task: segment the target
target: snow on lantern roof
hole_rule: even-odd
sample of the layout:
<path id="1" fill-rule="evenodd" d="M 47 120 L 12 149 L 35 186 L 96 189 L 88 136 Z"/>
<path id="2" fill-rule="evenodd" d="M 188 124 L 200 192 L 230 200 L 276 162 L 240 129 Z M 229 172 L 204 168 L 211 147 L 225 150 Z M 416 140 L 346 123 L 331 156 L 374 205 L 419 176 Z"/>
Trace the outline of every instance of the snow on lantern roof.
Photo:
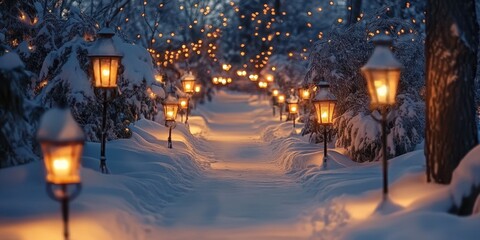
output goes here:
<path id="1" fill-rule="evenodd" d="M 361 69 L 362 71 L 371 69 L 372 70 L 379 69 L 390 70 L 394 70 L 403 69 L 403 65 L 395 58 L 393 54 L 388 47 L 392 45 L 392 38 L 386 35 L 379 35 L 372 39 L 372 43 L 376 46 L 372 55 L 367 62 Z"/>
<path id="2" fill-rule="evenodd" d="M 328 101 L 335 101 L 337 100 L 334 94 L 329 91 L 329 83 L 325 81 L 320 81 L 317 85 L 317 90 L 315 95 L 313 99 L 312 100 L 313 102 Z"/>
<path id="3" fill-rule="evenodd" d="M 195 77 L 191 71 L 188 72 L 188 73 L 183 76 L 182 75 L 181 81 L 185 80 L 187 81 L 191 81 L 195 80 Z"/>
<path id="4" fill-rule="evenodd" d="M 82 130 L 74 119 L 69 109 L 64 109 L 54 108 L 47 111 L 42 117 L 40 122 L 40 126 L 37 135 L 37 140 L 41 141 L 64 142 L 84 141 L 84 134 Z"/>
<path id="5" fill-rule="evenodd" d="M 288 99 L 286 100 L 288 104 L 289 103 L 298 103 L 299 101 L 299 97 L 295 95 L 290 95 Z"/>
<path id="6" fill-rule="evenodd" d="M 1 56 L 0 57 L 0 69 L 7 70 L 11 70 L 17 68 L 24 68 L 25 66 L 24 64 L 18 55 L 18 54 L 12 52 L 8 52 Z"/>
<path id="7" fill-rule="evenodd" d="M 95 43 L 90 49 L 89 53 L 89 57 L 104 56 L 118 57 L 122 57 L 122 53 L 121 55 L 115 48 L 112 38 L 115 34 L 114 30 L 110 28 L 103 28 L 97 33 L 99 37 L 95 42 Z"/>
<path id="8" fill-rule="evenodd" d="M 174 95 L 169 94 L 165 100 L 164 103 L 167 104 L 178 104 L 178 99 L 173 96 Z"/>
<path id="9" fill-rule="evenodd" d="M 165 92 L 163 88 L 155 85 L 153 85 L 151 86 L 151 90 L 157 97 L 164 98 L 165 98 Z"/>

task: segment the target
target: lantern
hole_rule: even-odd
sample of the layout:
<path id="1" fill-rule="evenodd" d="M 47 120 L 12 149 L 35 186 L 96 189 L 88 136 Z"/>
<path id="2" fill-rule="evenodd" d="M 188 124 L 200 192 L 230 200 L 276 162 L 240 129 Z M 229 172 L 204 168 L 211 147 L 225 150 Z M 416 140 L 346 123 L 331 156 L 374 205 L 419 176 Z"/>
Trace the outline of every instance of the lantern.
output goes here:
<path id="1" fill-rule="evenodd" d="M 401 71 L 403 67 L 401 63 L 397 61 L 390 49 L 392 42 L 391 36 L 383 35 L 378 35 L 373 41 L 375 48 L 373 53 L 367 62 L 360 70 L 366 79 L 368 88 L 371 98 L 371 106 L 382 106 L 394 104 Z"/>
<path id="2" fill-rule="evenodd" d="M 280 104 L 284 104 L 285 102 L 285 95 L 283 94 L 279 94 L 277 97 L 279 105 Z"/>
<path id="3" fill-rule="evenodd" d="M 121 54 L 117 52 L 114 46 L 112 38 L 115 34 L 113 30 L 109 28 L 103 28 L 98 32 L 99 38 L 91 49 L 90 52 L 89 57 L 91 61 L 92 68 L 94 81 L 94 86 L 100 88 L 113 88 L 117 87 L 117 78 L 118 70 L 122 56 Z"/>
<path id="4" fill-rule="evenodd" d="M 179 103 L 177 99 L 171 95 L 167 95 L 169 96 L 165 99 L 163 106 L 164 104 L 164 111 L 165 121 L 175 121 L 177 116 L 179 105 Z"/>
<path id="5" fill-rule="evenodd" d="M 37 134 L 37 138 L 40 143 L 43 154 L 44 164 L 46 172 L 47 192 L 51 198 L 61 203 L 63 225 L 63 233 L 64 239 L 69 239 L 69 201 L 75 199 L 79 194 L 81 189 L 80 162 L 84 144 L 84 133 L 73 118 L 69 110 L 61 109 L 51 109 L 44 114 L 40 122 L 40 126 Z M 74 190 L 68 190 L 68 186 L 73 186 Z"/>
<path id="6" fill-rule="evenodd" d="M 256 74 L 251 74 L 250 76 L 249 74 L 249 79 L 254 82 L 258 80 L 258 75 Z"/>
<path id="7" fill-rule="evenodd" d="M 328 125 L 333 123 L 333 115 L 336 104 L 336 98 L 329 90 L 329 83 L 324 81 L 323 81 L 318 84 L 317 88 L 317 92 L 315 96 L 312 100 L 315 107 L 317 119 L 318 123 L 324 125 Z"/>
<path id="8" fill-rule="evenodd" d="M 267 82 L 273 82 L 274 80 L 274 76 L 271 74 L 266 74 L 265 78 Z"/>
<path id="9" fill-rule="evenodd" d="M 231 65 L 229 64 L 223 64 L 222 67 L 223 70 L 228 72 L 231 68 Z"/>
<path id="10" fill-rule="evenodd" d="M 299 112 L 299 102 L 297 97 L 292 95 L 287 101 L 287 109 L 290 116 L 292 116 L 293 127 L 295 128 L 295 122 L 296 116 Z"/>
<path id="11" fill-rule="evenodd" d="M 199 93 L 201 90 L 201 85 L 197 84 L 195 84 L 195 90 L 194 88 L 195 93 Z"/>
<path id="12" fill-rule="evenodd" d="M 298 96 L 303 100 L 309 100 L 310 98 L 310 89 L 307 87 L 299 87 L 298 90 Z"/>
<path id="13" fill-rule="evenodd" d="M 298 114 L 299 110 L 299 106 L 298 101 L 297 99 L 289 99 L 287 102 L 287 106 L 289 113 L 293 115 L 294 114 Z"/>
<path id="14" fill-rule="evenodd" d="M 183 91 L 186 93 L 192 93 L 194 92 L 195 80 L 196 80 L 194 75 L 190 72 L 189 73 L 182 77 L 181 82 L 183 87 Z"/>
<path id="15" fill-rule="evenodd" d="M 189 105 L 189 101 L 188 97 L 179 97 L 178 101 L 179 103 L 180 109 L 187 109 Z"/>
<path id="16" fill-rule="evenodd" d="M 217 77 L 213 77 L 212 79 L 212 83 L 215 85 L 219 84 L 219 78 Z"/>
<path id="17" fill-rule="evenodd" d="M 268 83 L 263 81 L 262 81 L 258 82 L 258 84 L 259 88 L 264 89 L 266 89 L 268 87 Z"/>
<path id="18" fill-rule="evenodd" d="M 277 97 L 279 94 L 279 90 L 275 88 L 273 89 L 272 90 L 272 96 Z"/>
<path id="19" fill-rule="evenodd" d="M 46 171 L 46 179 L 48 183 L 55 184 L 75 184 L 80 183 L 80 161 L 83 149 L 84 141 L 84 135 L 81 129 L 73 118 L 69 110 L 55 109 L 51 109 L 44 114 L 41 120 L 37 138 L 40 143 L 44 158 L 44 164 Z"/>

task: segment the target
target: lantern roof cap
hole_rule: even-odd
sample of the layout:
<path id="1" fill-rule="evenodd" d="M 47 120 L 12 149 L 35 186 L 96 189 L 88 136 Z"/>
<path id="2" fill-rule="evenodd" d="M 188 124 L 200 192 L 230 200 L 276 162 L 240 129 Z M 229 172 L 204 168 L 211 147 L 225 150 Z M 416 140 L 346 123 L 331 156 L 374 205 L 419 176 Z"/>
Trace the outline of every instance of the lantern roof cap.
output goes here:
<path id="1" fill-rule="evenodd" d="M 375 37 L 377 38 L 371 41 L 376 45 L 372 55 L 367 62 L 361 69 L 361 71 L 370 70 L 399 70 L 403 69 L 403 65 L 397 60 L 391 51 L 389 47 L 392 42 L 392 38 L 386 35 L 383 36 L 382 35 Z"/>
<path id="2" fill-rule="evenodd" d="M 178 104 L 178 99 L 172 95 L 170 93 L 165 100 L 164 103 L 167 104 Z"/>
<path id="3" fill-rule="evenodd" d="M 103 28 L 97 33 L 99 37 L 95 42 L 94 45 L 90 48 L 88 57 L 103 57 L 101 56 L 110 57 L 122 57 L 122 54 L 117 51 L 116 49 L 112 38 L 115 34 L 114 30 L 109 28 Z"/>
<path id="4" fill-rule="evenodd" d="M 74 119 L 69 109 L 53 108 L 49 110 L 42 116 L 37 134 L 37 140 L 41 141 L 62 142 L 71 142 L 84 141 L 84 134 L 82 130 Z"/>
<path id="5" fill-rule="evenodd" d="M 183 75 L 181 79 L 181 81 L 194 81 L 195 79 L 195 77 L 191 71 L 187 72 L 187 74 Z"/>
<path id="6" fill-rule="evenodd" d="M 289 103 L 298 103 L 299 101 L 299 97 L 295 95 L 290 95 L 288 99 L 286 100 L 288 104 Z"/>
<path id="7" fill-rule="evenodd" d="M 324 80 L 322 80 L 316 83 L 317 87 L 324 88 L 328 88 L 330 87 L 330 83 Z"/>
<path id="8" fill-rule="evenodd" d="M 101 37 L 110 38 L 114 36 L 115 34 L 115 33 L 114 29 L 113 29 L 109 27 L 105 27 L 103 28 L 98 31 L 98 35 Z"/>
<path id="9" fill-rule="evenodd" d="M 326 86 L 323 87 L 319 86 L 321 87 L 317 90 L 315 95 L 313 99 L 312 100 L 313 102 L 330 101 L 335 101 L 337 100 L 334 94 L 330 92 L 328 87 L 325 87 L 328 86 L 328 82 Z"/>

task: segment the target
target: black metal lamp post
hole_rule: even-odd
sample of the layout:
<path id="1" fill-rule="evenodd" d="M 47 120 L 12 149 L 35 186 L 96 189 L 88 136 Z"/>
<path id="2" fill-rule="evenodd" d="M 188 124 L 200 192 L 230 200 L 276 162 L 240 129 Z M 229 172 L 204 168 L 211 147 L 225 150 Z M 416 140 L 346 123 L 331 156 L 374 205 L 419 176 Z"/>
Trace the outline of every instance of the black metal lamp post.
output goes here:
<path id="1" fill-rule="evenodd" d="M 172 129 L 176 127 L 176 121 L 175 121 L 177 116 L 179 105 L 179 103 L 177 99 L 173 96 L 169 94 L 168 96 L 163 103 L 165 120 L 165 126 L 169 128 L 168 143 L 167 147 L 172 149 L 172 144 L 171 135 Z"/>
<path id="2" fill-rule="evenodd" d="M 80 166 L 80 161 L 84 144 L 84 136 L 83 132 L 73 118 L 69 110 L 59 109 L 51 109 L 42 116 L 38 133 L 37 138 L 40 143 L 43 154 L 44 166 L 46 171 L 47 193 L 53 199 L 61 203 L 63 226 L 63 235 L 65 240 L 69 240 L 69 202 L 78 196 L 81 189 Z M 68 187 L 74 187 L 69 192 Z"/>
<path id="3" fill-rule="evenodd" d="M 336 98 L 329 90 L 329 83 L 324 81 L 320 81 L 317 86 L 317 90 L 315 96 L 312 101 L 315 107 L 317 122 L 323 126 L 324 130 L 324 159 L 323 163 L 326 168 L 327 160 L 327 137 L 328 127 L 333 124 L 333 115 L 336 104 Z"/>
<path id="4" fill-rule="evenodd" d="M 293 126 L 295 129 L 295 120 L 297 115 L 299 111 L 299 102 L 298 98 L 294 97 L 292 97 L 287 100 L 287 106 L 288 112 L 290 116 L 291 117 L 292 117 Z"/>
<path id="5" fill-rule="evenodd" d="M 366 80 L 371 100 L 371 108 L 373 109 L 380 108 L 382 117 L 381 119 L 373 118 L 381 123 L 382 129 L 382 153 L 383 157 L 382 161 L 383 171 L 383 196 L 385 200 L 388 195 L 388 174 L 387 151 L 387 110 L 388 106 L 395 104 L 396 98 L 396 94 L 401 72 L 403 68 L 402 64 L 395 58 L 389 47 L 392 45 L 392 38 L 386 35 L 380 35 L 373 39 L 373 42 L 376 46 L 372 55 L 367 63 L 360 69 Z"/>
<path id="6" fill-rule="evenodd" d="M 98 32 L 99 38 L 91 49 L 89 55 L 93 72 L 94 87 L 103 90 L 103 109 L 101 149 L 100 164 L 101 173 L 110 173 L 106 165 L 105 147 L 106 143 L 106 128 L 107 100 L 107 91 L 115 89 L 117 86 L 117 80 L 118 70 L 122 56 L 121 54 L 117 52 L 114 46 L 112 38 L 115 34 L 114 30 L 110 28 L 103 28 Z"/>

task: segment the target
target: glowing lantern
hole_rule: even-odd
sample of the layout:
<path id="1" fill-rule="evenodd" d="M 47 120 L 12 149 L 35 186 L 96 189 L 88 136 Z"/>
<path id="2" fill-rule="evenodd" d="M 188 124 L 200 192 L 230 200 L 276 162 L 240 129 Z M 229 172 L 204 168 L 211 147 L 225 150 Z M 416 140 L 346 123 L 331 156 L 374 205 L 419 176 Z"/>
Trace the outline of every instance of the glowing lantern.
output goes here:
<path id="1" fill-rule="evenodd" d="M 283 94 L 279 94 L 277 98 L 278 99 L 278 103 L 280 104 L 284 104 L 285 102 L 285 95 Z"/>
<path id="2" fill-rule="evenodd" d="M 215 84 L 216 85 L 220 83 L 218 82 L 220 82 L 218 77 L 213 77 L 212 80 L 213 84 Z"/>
<path id="3" fill-rule="evenodd" d="M 258 82 L 258 84 L 259 88 L 264 89 L 266 89 L 268 87 L 268 83 L 263 81 L 262 81 Z"/>
<path id="4" fill-rule="evenodd" d="M 194 89 L 196 93 L 199 93 L 201 90 L 201 85 L 197 84 L 195 85 L 195 89 Z"/>
<path id="5" fill-rule="evenodd" d="M 190 72 L 189 73 L 182 77 L 181 82 L 183 87 L 183 91 L 186 93 L 192 93 L 194 92 L 195 80 L 196 80 L 194 75 Z"/>
<path id="6" fill-rule="evenodd" d="M 388 35 L 379 35 L 372 41 L 376 46 L 372 55 L 365 65 L 360 69 L 366 79 L 368 88 L 371 98 L 371 106 L 380 106 L 391 105 L 395 103 L 396 94 L 401 72 L 403 68 L 402 64 L 395 58 L 389 47 L 391 46 L 392 40 Z"/>
<path id="7" fill-rule="evenodd" d="M 179 105 L 179 103 L 177 99 L 171 95 L 169 95 L 165 100 L 163 105 L 164 107 L 164 112 L 165 120 L 166 122 L 171 121 L 173 121 L 174 122 L 177 116 Z"/>
<path id="8" fill-rule="evenodd" d="M 188 97 L 181 97 L 177 100 L 179 101 L 180 109 L 187 109 L 189 105 L 189 101 Z"/>
<path id="9" fill-rule="evenodd" d="M 309 100 L 310 98 L 310 89 L 307 87 L 302 87 L 298 88 L 298 96 L 303 100 Z"/>
<path id="10" fill-rule="evenodd" d="M 299 107 L 298 100 L 288 100 L 287 103 L 288 110 L 290 114 L 297 114 L 299 110 Z"/>
<path id="11" fill-rule="evenodd" d="M 269 82 L 273 82 L 274 80 L 274 76 L 271 74 L 267 74 L 265 77 L 266 81 Z"/>
<path id="12" fill-rule="evenodd" d="M 328 125 L 333 123 L 333 115 L 336 104 L 336 98 L 329 90 L 329 83 L 323 81 L 318 84 L 317 88 L 317 92 L 315 96 L 312 100 L 315 107 L 317 119 L 318 123 L 324 125 Z"/>
<path id="13" fill-rule="evenodd" d="M 272 89 L 272 94 L 275 98 L 276 97 L 279 95 L 279 90 L 277 89 Z"/>
<path id="14" fill-rule="evenodd" d="M 37 138 L 40 143 L 44 158 L 44 164 L 46 171 L 46 179 L 48 183 L 55 184 L 73 184 L 80 183 L 80 176 L 79 171 L 80 167 L 80 163 L 84 142 L 84 134 L 73 118 L 69 110 L 55 109 L 51 109 L 42 116 Z"/>
<path id="15" fill-rule="evenodd" d="M 94 86 L 100 88 L 115 88 L 117 85 L 117 78 L 118 70 L 122 56 L 122 55 L 117 52 L 114 46 L 112 38 L 115 34 L 113 30 L 109 28 L 103 28 L 97 33 L 100 37 L 92 48 L 89 55 L 91 62 L 93 72 L 94 82 Z"/>
<path id="16" fill-rule="evenodd" d="M 251 74 L 250 76 L 249 74 L 249 79 L 252 81 L 257 81 L 258 79 L 258 75 L 256 74 Z"/>
<path id="17" fill-rule="evenodd" d="M 229 64 L 224 64 L 223 63 L 222 68 L 224 71 L 229 71 L 231 69 L 231 65 Z"/>

